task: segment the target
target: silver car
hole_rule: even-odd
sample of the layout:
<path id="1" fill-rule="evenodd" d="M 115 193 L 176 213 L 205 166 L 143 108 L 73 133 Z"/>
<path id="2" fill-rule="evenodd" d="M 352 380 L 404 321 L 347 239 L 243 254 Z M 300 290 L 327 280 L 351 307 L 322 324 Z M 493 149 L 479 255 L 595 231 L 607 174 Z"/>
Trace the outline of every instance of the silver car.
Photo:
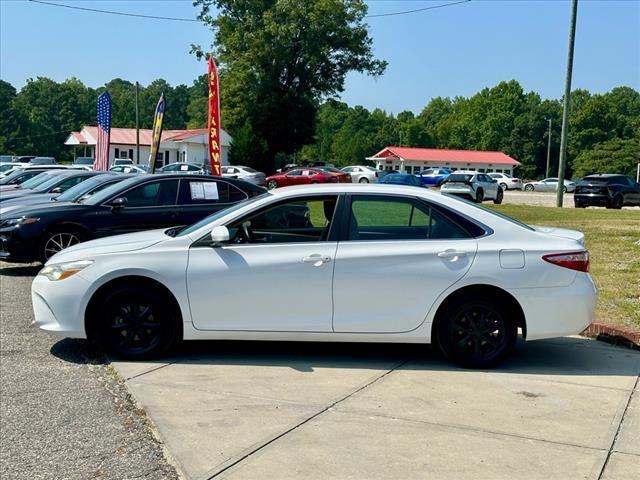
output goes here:
<path id="1" fill-rule="evenodd" d="M 486 174 L 473 171 L 456 171 L 449 175 L 444 181 L 441 187 L 441 192 L 468 198 L 477 203 L 481 203 L 486 200 L 492 200 L 496 204 L 502 203 L 504 193 L 497 180 L 493 179 Z"/>
<path id="2" fill-rule="evenodd" d="M 250 167 L 233 165 L 234 166 L 225 166 L 221 167 L 222 177 L 233 178 L 249 182 L 261 186 L 266 185 L 266 175 L 262 172 L 260 172 Z"/>
<path id="3" fill-rule="evenodd" d="M 376 183 L 378 175 L 377 170 L 372 167 L 359 165 L 354 166 L 348 166 L 341 169 L 341 171 L 350 175 L 352 183 Z"/>
<path id="4" fill-rule="evenodd" d="M 545 192 L 556 192 L 558 188 L 559 182 L 557 177 L 551 177 L 539 181 L 529 182 L 524 185 L 524 190 L 530 192 L 534 191 Z M 564 192 L 569 193 L 574 192 L 576 184 L 569 180 L 564 180 Z"/>

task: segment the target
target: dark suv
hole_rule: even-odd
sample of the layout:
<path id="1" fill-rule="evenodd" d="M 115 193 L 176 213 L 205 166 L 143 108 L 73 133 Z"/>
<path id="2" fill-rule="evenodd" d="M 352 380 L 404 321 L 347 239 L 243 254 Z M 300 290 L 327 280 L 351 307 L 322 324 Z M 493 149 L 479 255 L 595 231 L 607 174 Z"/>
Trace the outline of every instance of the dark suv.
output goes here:
<path id="1" fill-rule="evenodd" d="M 588 206 L 604 206 L 608 208 L 620 209 L 624 206 L 640 205 L 640 183 L 636 182 L 631 178 L 627 176 L 616 174 L 598 174 L 596 175 L 590 175 L 582 179 L 576 186 L 574 194 L 574 202 L 576 208 L 584 208 Z"/>

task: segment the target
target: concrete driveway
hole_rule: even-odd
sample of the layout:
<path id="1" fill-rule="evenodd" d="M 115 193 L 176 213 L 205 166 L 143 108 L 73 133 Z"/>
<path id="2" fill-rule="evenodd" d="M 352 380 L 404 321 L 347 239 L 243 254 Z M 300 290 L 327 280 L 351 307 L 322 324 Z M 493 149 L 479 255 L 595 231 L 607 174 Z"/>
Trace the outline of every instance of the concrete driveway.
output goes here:
<path id="1" fill-rule="evenodd" d="M 140 405 L 145 408 L 169 452 L 186 478 L 277 479 L 291 478 L 412 479 L 436 478 L 475 479 L 625 479 L 640 478 L 640 353 L 579 337 L 521 344 L 514 358 L 494 371 L 472 371 L 455 368 L 420 346 L 386 345 L 207 342 L 185 344 L 175 357 L 164 363 L 113 362 Z"/>

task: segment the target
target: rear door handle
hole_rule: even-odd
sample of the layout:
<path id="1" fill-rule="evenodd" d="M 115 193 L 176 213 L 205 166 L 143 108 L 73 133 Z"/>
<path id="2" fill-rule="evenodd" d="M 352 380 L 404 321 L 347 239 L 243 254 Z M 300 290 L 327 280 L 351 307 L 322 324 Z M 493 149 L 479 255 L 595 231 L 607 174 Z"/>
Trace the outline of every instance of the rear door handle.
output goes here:
<path id="1" fill-rule="evenodd" d="M 325 263 L 327 263 L 331 261 L 331 257 L 327 256 L 323 256 L 319 254 L 314 254 L 307 256 L 302 259 L 303 262 L 312 264 L 315 266 L 320 266 Z"/>
<path id="2" fill-rule="evenodd" d="M 463 251 L 459 251 L 451 249 L 437 253 L 438 258 L 449 259 L 452 261 L 456 261 L 460 258 L 462 258 L 466 257 L 467 253 Z"/>

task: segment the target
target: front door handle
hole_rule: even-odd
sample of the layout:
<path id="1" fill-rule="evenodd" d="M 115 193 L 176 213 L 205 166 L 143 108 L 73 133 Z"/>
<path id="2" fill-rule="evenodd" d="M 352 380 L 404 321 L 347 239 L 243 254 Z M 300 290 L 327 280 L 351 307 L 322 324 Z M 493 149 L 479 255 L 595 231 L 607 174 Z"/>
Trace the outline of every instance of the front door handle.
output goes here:
<path id="1" fill-rule="evenodd" d="M 450 249 L 437 253 L 438 258 L 449 259 L 453 262 L 453 261 L 457 261 L 458 259 L 466 257 L 467 253 L 463 251 L 459 251 L 451 249 Z"/>
<path id="2" fill-rule="evenodd" d="M 327 256 L 323 256 L 319 254 L 313 254 L 302 258 L 304 259 L 301 260 L 305 263 L 309 263 L 314 265 L 312 266 L 320 266 L 325 263 L 327 263 L 331 261 L 331 257 Z"/>

